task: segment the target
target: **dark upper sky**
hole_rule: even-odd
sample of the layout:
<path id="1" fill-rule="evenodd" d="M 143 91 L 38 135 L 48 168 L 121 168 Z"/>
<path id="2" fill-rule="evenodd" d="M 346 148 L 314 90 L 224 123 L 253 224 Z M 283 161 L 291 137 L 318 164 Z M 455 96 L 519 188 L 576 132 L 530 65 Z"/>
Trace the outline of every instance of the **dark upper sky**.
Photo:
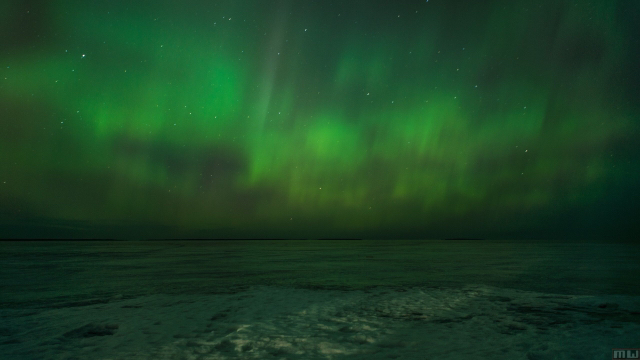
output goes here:
<path id="1" fill-rule="evenodd" d="M 631 238 L 639 229 L 639 70 L 640 6 L 637 1 L 443 1 L 338 1 L 320 0 L 242 1 L 4 1 L 0 5 L 0 237 L 98 236 L 135 237 L 160 236 L 330 238 L 350 237 L 423 238 L 462 237 L 516 238 Z"/>

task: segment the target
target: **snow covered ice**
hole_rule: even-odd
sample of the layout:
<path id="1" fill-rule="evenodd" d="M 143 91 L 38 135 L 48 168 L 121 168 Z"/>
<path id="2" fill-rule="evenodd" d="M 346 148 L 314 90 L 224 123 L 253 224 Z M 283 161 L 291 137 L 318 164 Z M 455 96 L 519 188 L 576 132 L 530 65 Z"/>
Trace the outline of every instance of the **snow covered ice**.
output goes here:
<path id="1" fill-rule="evenodd" d="M 38 300 L 5 302 L 0 311 L 0 358 L 13 359 L 488 359 L 601 359 L 610 356 L 612 348 L 638 347 L 640 340 L 640 302 L 636 295 L 572 295 L 504 288 L 483 284 L 451 286 L 365 286 L 357 288 L 346 286 L 250 285 L 231 286 L 217 291 L 134 294 L 117 293 L 91 298 L 84 296 L 61 296 Z M 197 278 L 183 279 L 194 283 Z"/>

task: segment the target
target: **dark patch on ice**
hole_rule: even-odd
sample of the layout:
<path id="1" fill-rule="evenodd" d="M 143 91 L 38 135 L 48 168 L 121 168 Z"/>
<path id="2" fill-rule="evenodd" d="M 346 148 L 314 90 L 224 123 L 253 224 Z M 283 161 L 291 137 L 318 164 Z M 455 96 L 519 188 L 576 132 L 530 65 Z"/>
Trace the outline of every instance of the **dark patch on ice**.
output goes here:
<path id="1" fill-rule="evenodd" d="M 345 333 L 353 333 L 358 332 L 357 330 L 350 326 L 344 326 L 340 328 L 339 331 Z"/>
<path id="2" fill-rule="evenodd" d="M 95 324 L 91 323 L 70 331 L 62 335 L 67 338 L 86 338 L 98 336 L 103 336 L 112 335 L 116 332 L 119 327 L 117 324 Z"/>
<path id="3" fill-rule="evenodd" d="M 183 300 L 179 300 L 177 301 L 173 301 L 162 304 L 161 307 L 172 307 L 178 305 L 187 304 L 191 304 L 195 301 Z"/>
<path id="4" fill-rule="evenodd" d="M 398 348 L 405 347 L 409 344 L 408 343 L 404 341 L 388 339 L 385 339 L 377 343 L 378 348 L 379 347 L 386 348 Z"/>
<path id="5" fill-rule="evenodd" d="M 21 341 L 15 338 L 14 339 L 10 339 L 2 342 L 0 344 L 5 345 L 17 344 L 21 343 Z"/>
<path id="6" fill-rule="evenodd" d="M 142 306 L 140 305 L 125 305 L 121 306 L 121 308 L 142 308 Z"/>
<path id="7" fill-rule="evenodd" d="M 213 347 L 217 350 L 229 352 L 234 350 L 236 346 L 227 339 L 225 339 L 218 344 Z"/>
<path id="8" fill-rule="evenodd" d="M 221 289 L 211 289 L 205 292 L 204 293 L 204 294 L 215 295 L 233 295 L 242 292 L 244 292 L 250 289 L 250 286 L 244 285 L 236 285 L 238 286 L 233 286 L 229 288 Z M 234 274 L 230 274 L 226 277 L 232 277 L 237 275 L 237 273 L 232 273 Z M 221 277 L 225 277 L 226 276 L 219 276 Z M 245 275 L 245 273 L 242 274 Z"/>
<path id="9" fill-rule="evenodd" d="M 512 335 L 522 331 L 528 330 L 526 326 L 518 323 L 507 324 L 506 328 L 501 331 L 499 331 L 503 334 Z"/>
<path id="10" fill-rule="evenodd" d="M 36 311 L 25 311 L 23 312 L 18 312 L 14 315 L 12 316 L 17 318 L 21 317 L 26 317 L 36 315 L 40 313 Z M 11 306 L 4 306 L 4 304 L 2 304 L 1 306 L 0 304 L 0 308 L 7 308 Z"/>
<path id="11" fill-rule="evenodd" d="M 629 322 L 640 323 L 640 313 L 635 313 L 630 311 L 620 310 L 620 306 L 615 303 L 601 303 L 590 306 L 579 306 L 571 305 L 557 306 L 553 308 L 547 308 L 528 305 L 510 305 L 506 309 L 517 314 L 516 318 L 518 322 L 534 326 L 539 330 L 545 331 L 550 328 L 564 325 L 575 326 L 575 324 L 590 325 L 598 324 L 604 321 L 615 322 L 609 327 L 620 327 L 619 323 Z"/>
<path id="12" fill-rule="evenodd" d="M 543 299 L 560 299 L 564 300 L 571 299 L 571 296 L 561 295 L 541 295 L 543 296 L 539 296 L 536 298 Z"/>
<path id="13" fill-rule="evenodd" d="M 550 311 L 542 308 L 528 305 L 513 305 L 506 308 L 510 311 L 527 314 L 554 314 L 557 312 Z M 555 309 L 558 310 L 562 310 L 560 309 Z"/>
<path id="14" fill-rule="evenodd" d="M 432 322 L 437 323 L 443 324 L 446 323 L 450 323 L 454 321 L 453 319 L 445 318 L 441 319 L 436 319 L 432 320 Z"/>
<path id="15" fill-rule="evenodd" d="M 635 323 L 640 324 L 640 313 L 636 313 L 627 311 L 619 311 L 615 310 L 613 311 L 592 311 L 586 312 L 586 314 L 600 321 L 607 320 L 611 321 L 624 322 L 631 322 Z"/>
<path id="16" fill-rule="evenodd" d="M 491 301 L 504 302 L 511 302 L 512 300 L 511 298 L 502 296 L 489 296 L 488 295 L 487 300 Z"/>
<path id="17" fill-rule="evenodd" d="M 97 299 L 93 299 L 81 300 L 77 301 L 63 302 L 46 306 L 48 308 L 58 309 L 74 307 L 80 307 L 101 304 L 105 304 L 110 302 L 110 299 Z"/>
<path id="18" fill-rule="evenodd" d="M 286 352 L 283 348 L 271 348 L 267 349 L 267 351 L 269 354 L 275 357 L 279 357 L 287 354 L 287 350 Z"/>
<path id="19" fill-rule="evenodd" d="M 569 306 L 566 306 L 562 307 L 557 307 L 552 310 L 559 311 L 581 311 L 580 308 L 576 307 Z"/>
<path id="20" fill-rule="evenodd" d="M 303 285 L 297 286 L 297 288 L 309 290 L 328 291 L 338 291 L 349 292 L 354 290 L 354 288 L 350 286 L 342 285 L 324 285 L 314 284 L 311 284 L 307 285 Z"/>
<path id="21" fill-rule="evenodd" d="M 475 316 L 473 315 L 466 315 L 466 316 L 447 318 L 439 318 L 430 320 L 430 322 L 439 323 L 439 324 L 452 323 L 460 323 L 471 319 Z M 422 318 L 418 318 L 420 319 L 415 319 L 418 320 L 422 320 Z"/>
<path id="22" fill-rule="evenodd" d="M 583 322 L 596 323 L 604 320 L 624 322 L 629 322 L 640 323 L 640 314 L 639 312 L 624 310 L 620 309 L 619 303 L 601 303 L 591 307 L 572 306 L 558 307 L 553 310 L 564 311 L 570 311 L 590 316 L 593 319 L 587 320 L 582 320 Z"/>
<path id="23" fill-rule="evenodd" d="M 230 311 L 229 310 L 225 310 L 225 311 L 217 313 L 218 314 L 213 315 L 210 319 L 212 321 L 213 321 L 225 318 L 229 315 L 226 313 Z"/>
<path id="24" fill-rule="evenodd" d="M 533 326 L 541 330 L 547 330 L 549 327 L 571 323 L 573 319 L 572 315 L 566 313 L 566 309 L 555 308 L 551 310 L 529 305 L 509 305 L 506 310 L 518 313 L 517 319 L 519 322 Z"/>
<path id="25" fill-rule="evenodd" d="M 253 295 L 241 295 L 237 297 L 236 300 L 242 300 L 244 299 L 256 297 Z"/>
<path id="26" fill-rule="evenodd" d="M 618 309 L 619 305 L 614 303 L 603 303 L 598 305 L 598 308 L 605 309 Z"/>
<path id="27" fill-rule="evenodd" d="M 356 335 L 352 337 L 348 340 L 352 343 L 360 345 L 363 345 L 368 343 L 367 338 L 366 336 L 360 335 Z"/>

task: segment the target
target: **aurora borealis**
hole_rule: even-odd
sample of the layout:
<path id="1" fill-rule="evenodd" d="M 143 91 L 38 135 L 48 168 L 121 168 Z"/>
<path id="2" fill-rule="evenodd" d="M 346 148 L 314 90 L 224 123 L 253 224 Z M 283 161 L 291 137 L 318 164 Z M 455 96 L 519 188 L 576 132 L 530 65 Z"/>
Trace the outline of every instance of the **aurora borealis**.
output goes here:
<path id="1" fill-rule="evenodd" d="M 639 39 L 640 4 L 626 1 L 312 1 L 34 1 L 3 1 L 0 10 L 0 237 L 47 236 L 62 229 L 78 236 L 163 236 L 325 238 L 379 237 L 392 238 L 488 237 L 504 238 L 631 237 L 639 228 L 638 191 Z"/>

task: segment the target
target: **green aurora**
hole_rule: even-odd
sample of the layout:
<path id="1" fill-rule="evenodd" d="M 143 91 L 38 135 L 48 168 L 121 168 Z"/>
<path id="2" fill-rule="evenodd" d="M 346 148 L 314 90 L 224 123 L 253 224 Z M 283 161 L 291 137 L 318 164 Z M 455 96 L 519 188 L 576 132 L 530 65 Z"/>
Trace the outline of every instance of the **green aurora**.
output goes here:
<path id="1" fill-rule="evenodd" d="M 482 237 L 504 238 L 633 237 L 639 229 L 638 191 L 639 43 L 640 4 L 627 1 L 382 1 L 84 1 L 2 1 L 0 15 L 0 237 L 143 237 L 409 238 Z"/>

